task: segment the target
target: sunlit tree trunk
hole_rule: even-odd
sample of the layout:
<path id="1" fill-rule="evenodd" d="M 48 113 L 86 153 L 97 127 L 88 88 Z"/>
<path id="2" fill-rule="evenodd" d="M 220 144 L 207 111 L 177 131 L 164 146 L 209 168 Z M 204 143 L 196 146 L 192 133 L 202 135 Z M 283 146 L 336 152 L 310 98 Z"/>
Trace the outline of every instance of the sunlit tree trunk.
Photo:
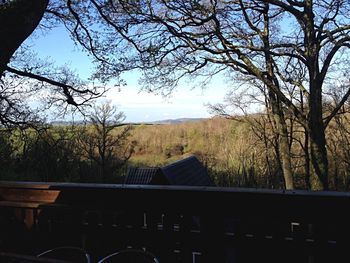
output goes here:
<path id="1" fill-rule="evenodd" d="M 269 89 L 269 101 L 271 105 L 273 117 L 274 117 L 279 138 L 279 152 L 281 160 L 283 175 L 286 189 L 294 189 L 293 177 L 291 165 L 291 159 L 289 143 L 288 135 L 288 131 L 282 106 L 282 104 L 274 92 Z M 264 53 L 267 73 L 267 77 L 270 83 L 274 83 L 275 87 L 279 89 L 279 82 L 275 76 L 274 69 L 274 62 L 270 52 L 270 22 L 268 12 L 269 14 L 269 4 L 265 4 L 264 17 L 264 30 L 262 35 L 265 51 Z"/>
<path id="2" fill-rule="evenodd" d="M 270 101 L 272 112 L 275 122 L 279 140 L 278 139 L 279 157 L 281 161 L 281 166 L 283 174 L 284 184 L 285 182 L 285 188 L 290 190 L 294 188 L 293 176 L 292 172 L 290 151 L 287 126 L 284 114 L 281 108 L 281 105 L 275 97 L 274 94 L 270 94 Z"/>

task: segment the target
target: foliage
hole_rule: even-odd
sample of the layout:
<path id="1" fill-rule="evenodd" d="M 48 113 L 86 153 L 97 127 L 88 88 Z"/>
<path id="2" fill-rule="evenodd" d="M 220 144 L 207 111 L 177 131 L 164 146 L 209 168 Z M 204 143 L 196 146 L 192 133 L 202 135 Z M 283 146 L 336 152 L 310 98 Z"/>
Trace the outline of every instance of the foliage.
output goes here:
<path id="1" fill-rule="evenodd" d="M 7 171 L 13 164 L 13 157 L 14 147 L 10 137 L 9 133 L 5 132 L 6 131 L 1 131 L 0 134 L 0 165 L 2 172 L 0 172 L 0 179 L 6 170 Z"/>

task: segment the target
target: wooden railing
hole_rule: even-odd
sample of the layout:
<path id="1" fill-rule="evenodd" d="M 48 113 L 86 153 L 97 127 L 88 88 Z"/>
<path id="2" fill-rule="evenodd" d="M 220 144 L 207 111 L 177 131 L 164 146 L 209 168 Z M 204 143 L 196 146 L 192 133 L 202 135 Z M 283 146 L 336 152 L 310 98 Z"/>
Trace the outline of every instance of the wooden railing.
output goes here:
<path id="1" fill-rule="evenodd" d="M 63 245 L 78 246 L 83 247 L 96 259 L 125 247 L 141 248 L 147 250 L 158 256 L 161 262 L 321 262 L 350 262 L 350 226 L 350 195 L 346 193 L 326 192 L 282 191 L 204 187 L 138 186 L 91 184 L 0 182 L 0 251 L 30 254 L 35 254 L 46 249 Z"/>

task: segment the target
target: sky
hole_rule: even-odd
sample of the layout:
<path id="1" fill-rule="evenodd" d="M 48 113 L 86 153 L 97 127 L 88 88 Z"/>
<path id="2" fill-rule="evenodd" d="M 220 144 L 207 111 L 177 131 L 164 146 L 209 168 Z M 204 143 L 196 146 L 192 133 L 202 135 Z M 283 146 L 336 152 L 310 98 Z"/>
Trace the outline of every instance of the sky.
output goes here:
<path id="1" fill-rule="evenodd" d="M 205 104 L 213 104 L 222 102 L 228 90 L 223 81 L 219 79 L 214 80 L 209 87 L 204 90 L 198 88 L 192 90 L 187 84 L 182 84 L 170 97 L 164 98 L 160 95 L 140 91 L 140 87 L 138 83 L 139 72 L 131 72 L 122 76 L 128 84 L 120 89 L 110 89 L 102 100 L 108 100 L 118 107 L 126 116 L 125 122 L 148 122 L 167 119 L 188 118 L 207 118 L 211 116 Z M 60 27 L 51 30 L 43 35 L 38 33 L 26 41 L 26 44 L 30 45 L 32 50 L 37 53 L 39 58 L 48 58 L 58 66 L 67 64 L 79 74 L 83 79 L 87 79 L 92 71 L 93 66 L 88 56 L 77 47 L 69 37 L 64 28 Z"/>

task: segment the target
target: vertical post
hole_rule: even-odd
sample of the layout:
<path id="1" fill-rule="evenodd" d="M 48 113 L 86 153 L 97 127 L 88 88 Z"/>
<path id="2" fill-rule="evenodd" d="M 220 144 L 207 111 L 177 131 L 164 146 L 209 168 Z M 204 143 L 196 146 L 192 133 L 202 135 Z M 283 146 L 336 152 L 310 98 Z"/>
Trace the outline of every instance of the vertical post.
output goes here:
<path id="1" fill-rule="evenodd" d="M 201 223 L 200 227 L 202 244 L 203 254 L 202 252 L 203 262 L 207 263 L 218 262 L 225 262 L 224 239 L 225 238 L 224 233 L 224 224 L 223 215 L 216 213 L 206 213 L 201 215 L 200 221 Z"/>
<path id="2" fill-rule="evenodd" d="M 180 230 L 179 228 L 180 233 L 180 237 L 181 247 L 180 246 L 181 252 L 180 250 L 181 256 L 181 262 L 188 263 L 192 263 L 192 247 L 193 249 L 191 231 L 192 225 L 198 223 L 197 221 L 196 223 L 196 217 L 192 216 L 188 214 L 182 214 L 180 217 Z"/>

